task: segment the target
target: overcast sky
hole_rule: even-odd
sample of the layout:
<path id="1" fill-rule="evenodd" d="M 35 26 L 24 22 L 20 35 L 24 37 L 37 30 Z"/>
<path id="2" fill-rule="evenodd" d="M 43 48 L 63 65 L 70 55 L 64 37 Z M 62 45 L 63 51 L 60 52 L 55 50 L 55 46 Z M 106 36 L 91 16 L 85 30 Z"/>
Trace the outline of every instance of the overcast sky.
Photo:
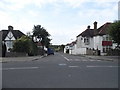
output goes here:
<path id="1" fill-rule="evenodd" d="M 3 29 L 7 29 L 9 24 L 10 25 L 11 25 L 15 28 L 13 29 L 18 29 L 22 31 L 23 33 L 32 32 L 33 26 L 36 25 L 42 25 L 51 35 L 53 45 L 54 44 L 66 44 L 76 39 L 77 34 L 78 35 L 87 28 L 88 25 L 90 25 L 92 29 L 93 27 L 93 22 L 96 21 L 98 22 L 98 27 L 102 25 L 107 22 L 113 22 L 113 21 L 118 19 L 118 1 L 120 0 L 0 0 L 0 30 Z"/>

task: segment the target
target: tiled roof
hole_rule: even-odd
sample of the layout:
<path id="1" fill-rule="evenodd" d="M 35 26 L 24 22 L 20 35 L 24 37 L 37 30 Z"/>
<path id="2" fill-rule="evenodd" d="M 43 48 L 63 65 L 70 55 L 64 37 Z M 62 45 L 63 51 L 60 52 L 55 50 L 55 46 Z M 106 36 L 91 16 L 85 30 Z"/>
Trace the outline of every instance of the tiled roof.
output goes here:
<path id="1" fill-rule="evenodd" d="M 92 37 L 98 35 L 103 35 L 107 34 L 107 28 L 113 23 L 107 23 L 109 22 L 106 23 L 97 29 L 96 28 L 97 32 L 96 30 L 97 33 L 94 33 L 94 29 L 87 29 L 77 36 L 78 38 L 79 36 L 86 37 Z"/>
<path id="2" fill-rule="evenodd" d="M 93 29 L 86 29 L 86 30 L 82 32 L 82 33 L 77 36 L 78 38 L 79 36 L 86 37 L 93 37 L 94 34 Z"/>
<path id="3" fill-rule="evenodd" d="M 18 30 L 11 30 L 12 33 L 15 38 L 15 39 L 19 38 L 24 35 L 25 35 L 25 34 Z M 4 41 L 6 37 L 9 32 L 9 30 L 3 30 L 1 31 L 2 35 L 2 41 Z"/>
<path id="4" fill-rule="evenodd" d="M 105 24 L 101 26 L 101 27 L 96 30 L 98 30 L 98 34 L 96 35 L 103 35 L 107 34 L 107 28 L 113 23 L 105 23 Z"/>

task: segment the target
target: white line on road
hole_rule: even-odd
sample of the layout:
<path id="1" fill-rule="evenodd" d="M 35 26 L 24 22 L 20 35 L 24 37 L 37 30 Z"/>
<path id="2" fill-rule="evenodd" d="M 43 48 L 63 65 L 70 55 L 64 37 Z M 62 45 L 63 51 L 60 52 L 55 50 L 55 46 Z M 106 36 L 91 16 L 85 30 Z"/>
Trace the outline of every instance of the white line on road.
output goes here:
<path id="1" fill-rule="evenodd" d="M 69 59 L 63 55 L 61 55 L 65 60 L 70 61 L 70 59 Z"/>
<path id="2" fill-rule="evenodd" d="M 80 66 L 67 66 L 71 68 L 76 68 Z"/>
<path id="3" fill-rule="evenodd" d="M 71 60 L 66 57 L 63 58 L 66 59 L 68 61 L 69 61 Z"/>
<path id="4" fill-rule="evenodd" d="M 57 64 L 60 66 L 64 66 L 68 64 L 60 63 L 62 64 Z"/>
<path id="5" fill-rule="evenodd" d="M 2 68 L 2 70 L 17 70 L 15 69 L 19 70 L 30 69 L 38 69 L 40 67 L 18 67 L 16 68 Z"/>
<path id="6" fill-rule="evenodd" d="M 87 66 L 85 67 L 92 68 L 96 68 L 94 67 L 98 68 L 96 67 L 101 68 L 113 68 L 120 67 L 120 66 Z"/>

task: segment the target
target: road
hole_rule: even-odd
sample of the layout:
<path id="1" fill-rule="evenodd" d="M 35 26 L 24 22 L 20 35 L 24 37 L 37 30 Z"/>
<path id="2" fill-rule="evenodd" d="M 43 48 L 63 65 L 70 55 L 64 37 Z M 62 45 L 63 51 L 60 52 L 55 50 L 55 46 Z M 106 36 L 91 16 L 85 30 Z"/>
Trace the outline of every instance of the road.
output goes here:
<path id="1" fill-rule="evenodd" d="M 118 63 L 116 60 L 112 61 L 103 60 L 91 59 L 86 57 L 80 56 L 76 56 L 60 53 L 55 53 L 55 55 L 51 55 L 46 57 L 31 61 L 12 62 L 4 63 L 2 65 L 3 68 L 2 69 L 3 74 L 2 75 L 3 81 L 2 79 L 3 84 L 3 88 L 117 88 L 118 86 Z"/>

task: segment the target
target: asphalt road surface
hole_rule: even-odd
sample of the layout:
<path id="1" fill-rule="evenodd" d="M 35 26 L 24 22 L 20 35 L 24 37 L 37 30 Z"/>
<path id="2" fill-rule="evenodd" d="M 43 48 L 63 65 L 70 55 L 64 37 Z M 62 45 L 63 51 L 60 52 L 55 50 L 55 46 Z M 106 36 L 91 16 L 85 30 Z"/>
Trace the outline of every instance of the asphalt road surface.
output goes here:
<path id="1" fill-rule="evenodd" d="M 1 64 L 2 65 L 2 82 L 3 88 L 118 88 L 118 63 L 116 60 L 114 61 L 100 60 L 94 59 L 90 59 L 86 57 L 79 56 L 75 56 L 61 53 L 55 53 L 55 55 L 50 55 L 46 57 L 42 58 L 32 61 L 11 62 Z"/>

